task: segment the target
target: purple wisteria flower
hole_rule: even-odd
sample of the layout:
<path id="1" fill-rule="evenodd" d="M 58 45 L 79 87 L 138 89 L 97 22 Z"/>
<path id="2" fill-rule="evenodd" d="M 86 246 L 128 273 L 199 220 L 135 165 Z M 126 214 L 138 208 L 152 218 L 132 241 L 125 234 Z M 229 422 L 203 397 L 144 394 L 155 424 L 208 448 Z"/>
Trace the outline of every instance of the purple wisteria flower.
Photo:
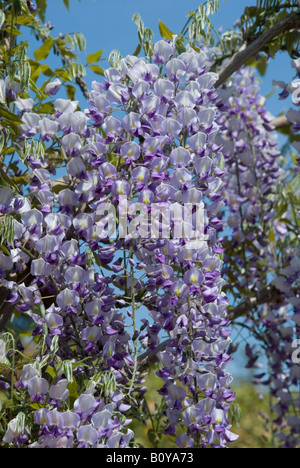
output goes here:
<path id="1" fill-rule="evenodd" d="M 54 81 L 47 84 L 45 88 L 45 94 L 52 96 L 56 95 L 59 91 L 61 89 L 62 83 L 59 79 L 55 79 Z"/>

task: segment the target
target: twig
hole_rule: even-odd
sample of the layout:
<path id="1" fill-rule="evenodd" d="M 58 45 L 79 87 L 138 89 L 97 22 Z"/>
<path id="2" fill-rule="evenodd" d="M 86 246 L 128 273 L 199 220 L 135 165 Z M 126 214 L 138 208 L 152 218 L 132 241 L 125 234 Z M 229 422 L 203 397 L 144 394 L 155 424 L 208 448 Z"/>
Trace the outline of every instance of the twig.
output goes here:
<path id="1" fill-rule="evenodd" d="M 134 279 L 135 281 L 134 274 L 134 269 L 132 263 L 131 266 L 130 274 L 131 280 L 131 290 L 132 308 L 133 328 L 133 332 L 135 336 L 136 328 L 136 301 L 135 294 L 136 296 L 135 286 Z M 134 365 L 132 377 L 130 385 L 129 394 L 130 396 L 134 388 L 137 373 L 138 367 L 138 355 L 137 338 L 138 337 L 134 336 Z M 131 245 L 130 252 L 131 260 L 133 260 L 133 248 Z"/>
<path id="2" fill-rule="evenodd" d="M 257 297 L 253 297 L 246 301 L 240 304 L 236 307 L 230 310 L 229 309 L 228 317 L 230 321 L 235 320 L 243 316 L 247 316 L 252 309 L 264 304 L 283 304 L 283 299 L 282 294 L 276 287 L 272 286 L 268 286 L 260 292 Z"/>

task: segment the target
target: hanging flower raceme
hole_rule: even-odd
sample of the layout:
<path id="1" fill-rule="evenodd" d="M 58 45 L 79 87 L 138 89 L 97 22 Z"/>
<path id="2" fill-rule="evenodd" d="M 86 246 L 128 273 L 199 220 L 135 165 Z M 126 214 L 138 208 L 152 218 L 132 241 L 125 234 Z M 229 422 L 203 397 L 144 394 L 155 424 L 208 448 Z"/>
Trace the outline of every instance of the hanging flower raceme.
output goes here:
<path id="1" fill-rule="evenodd" d="M 299 313 L 299 249 L 286 249 L 287 224 L 295 222 L 295 216 L 285 207 L 278 216 L 278 195 L 282 186 L 287 185 L 290 181 L 284 181 L 284 174 L 281 168 L 277 143 L 270 125 L 270 119 L 265 109 L 265 99 L 259 95 L 259 89 L 252 70 L 248 67 L 238 72 L 224 87 L 221 93 L 223 114 L 219 121 L 223 128 L 220 141 L 224 146 L 225 166 L 227 170 L 225 191 L 227 208 L 227 224 L 232 234 L 222 243 L 227 249 L 225 274 L 228 273 L 228 287 L 234 296 L 238 297 L 246 292 L 248 297 L 262 296 L 262 292 L 272 285 L 276 287 L 278 298 L 281 292 L 280 304 L 266 304 L 261 307 L 257 304 L 248 313 L 248 320 L 252 320 L 252 325 L 256 337 L 260 337 L 261 345 L 257 347 L 257 354 L 248 346 L 246 352 L 249 357 L 248 368 L 263 366 L 257 363 L 262 348 L 267 358 L 268 368 L 260 370 L 255 379 L 256 384 L 270 386 L 273 419 L 272 439 L 285 447 L 297 447 L 299 443 L 298 431 L 299 421 L 290 409 L 295 405 L 293 388 L 299 386 L 299 374 L 297 365 L 292 360 L 292 346 L 299 333 L 298 317 Z M 243 270 L 244 283 L 235 282 L 234 278 L 238 278 Z M 296 240 L 291 239 L 291 246 Z"/>
<path id="2" fill-rule="evenodd" d="M 133 435 L 124 431 L 128 422 L 124 414 L 130 415 L 144 397 L 144 375 L 139 366 L 139 355 L 142 351 L 155 352 L 165 332 L 170 337 L 159 357 L 161 369 L 158 373 L 164 384 L 160 392 L 165 402 L 165 433 L 176 434 L 178 446 L 223 447 L 237 438 L 230 431 L 228 411 L 234 396 L 230 389 L 232 379 L 225 369 L 231 359 L 227 352 L 229 338 L 226 297 L 223 292 L 222 265 L 217 235 L 223 228 L 220 212 L 223 206 L 223 175 L 221 146 L 215 141 L 220 129 L 216 119 L 218 96 L 213 87 L 218 75 L 206 71 L 206 54 L 191 51 L 178 55 L 172 43 L 161 41 L 154 47 L 154 63 L 130 55 L 120 62 L 119 67 L 107 69 L 104 83 L 93 83 L 89 110 L 78 111 L 78 102 L 58 99 L 54 103 L 55 114 L 43 119 L 33 112 L 34 106 L 17 100 L 23 122 L 20 147 L 24 152 L 24 160 L 32 174 L 28 195 L 17 199 L 10 189 L 0 189 L 0 208 L 3 215 L 14 216 L 14 237 L 7 244 L 10 255 L 0 254 L 0 272 L 17 310 L 32 319 L 39 360 L 36 367 L 25 368 L 15 385 L 24 399 L 43 406 L 34 413 L 34 423 L 39 427 L 37 440 L 33 440 L 25 426 L 19 433 L 11 420 L 4 442 L 35 447 L 127 447 Z M 54 181 L 51 151 L 61 151 L 66 162 L 66 175 L 58 182 Z M 103 397 L 102 374 L 110 376 L 114 384 Z M 51 96 L 60 87 L 57 81 L 46 89 Z M 138 315 L 141 307 L 148 312 L 141 324 Z M 92 380 L 92 391 L 85 389 L 83 383 Z M 185 426 L 184 434 L 176 432 L 181 423 Z M 43 144 L 34 142 L 39 133 Z"/>
<path id="3" fill-rule="evenodd" d="M 125 155 L 124 172 L 119 171 L 117 182 L 113 173 L 112 192 L 116 199 L 129 194 L 129 184 L 131 180 L 128 216 L 129 221 L 136 202 L 144 202 L 144 216 L 139 216 L 125 240 L 130 257 L 126 263 L 126 270 L 131 270 L 133 261 L 140 271 L 146 271 L 147 279 L 132 285 L 132 278 L 121 279 L 119 285 L 127 290 L 129 296 L 134 285 L 137 291 L 144 291 L 144 301 L 154 322 L 140 337 L 143 347 L 155 350 L 160 340 L 159 334 L 163 330 L 169 334 L 171 339 L 166 345 L 166 350 L 159 355 L 163 369 L 157 374 L 166 382 L 160 393 L 165 397 L 167 422 L 166 433 L 175 434 L 177 425 L 182 421 L 186 426 L 186 436 L 177 438 L 178 445 L 213 446 L 222 446 L 235 438 L 230 432 L 226 413 L 233 396 L 229 389 L 231 378 L 224 370 L 231 358 L 226 354 L 229 333 L 226 329 L 229 323 L 226 317 L 227 298 L 221 293 L 223 284 L 220 275 L 221 262 L 218 256 L 219 251 L 216 242 L 216 229 L 222 230 L 222 223 L 218 217 L 218 206 L 211 212 L 211 201 L 222 207 L 222 171 L 218 170 L 221 158 L 220 147 L 214 143 L 218 128 L 215 120 L 217 96 L 213 88 L 216 76 L 205 71 L 205 54 L 188 53 L 177 56 L 173 47 L 172 59 L 166 60 L 160 54 L 156 59 L 162 66 L 162 77 L 155 65 L 149 66 L 143 59 L 127 58 L 123 63 L 118 82 L 106 83 L 107 99 L 118 104 L 126 100 L 128 113 L 131 109 L 142 116 L 138 133 L 135 115 L 130 112 L 123 120 L 126 138 L 116 122 L 109 129 L 109 143 L 114 136 L 114 150 L 119 158 Z M 184 409 L 193 404 L 200 415 L 197 420 L 189 420 Z M 196 236 L 195 215 L 203 215 L 202 224 Z M 210 402 L 205 413 L 200 411 L 203 397 L 207 396 Z M 151 231 L 145 237 L 145 228 L 151 215 Z M 193 206 L 194 216 L 188 216 L 188 206 Z M 130 85 L 125 89 L 126 75 L 131 79 Z M 122 97 L 114 94 L 116 89 L 123 92 Z M 141 143 L 139 150 L 135 139 L 137 135 Z M 204 213 L 204 198 L 209 215 Z M 156 48 L 164 48 L 166 43 L 162 42 Z M 107 78 L 118 73 L 110 71 Z M 181 389 L 182 384 L 188 388 L 187 392 Z M 186 219 L 182 224 L 184 207 Z M 91 98 L 96 102 L 96 91 Z M 120 199 L 119 208 L 123 205 Z M 171 235 L 170 226 L 174 229 Z"/>

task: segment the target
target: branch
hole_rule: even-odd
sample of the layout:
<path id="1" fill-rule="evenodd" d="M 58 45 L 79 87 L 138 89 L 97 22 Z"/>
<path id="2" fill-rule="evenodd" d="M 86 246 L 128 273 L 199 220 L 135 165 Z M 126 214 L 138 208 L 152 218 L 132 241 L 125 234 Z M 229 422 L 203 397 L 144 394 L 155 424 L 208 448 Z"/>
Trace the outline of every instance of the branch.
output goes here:
<path id="1" fill-rule="evenodd" d="M 285 115 L 277 117 L 272 121 L 271 120 L 270 124 L 273 128 L 274 126 L 274 130 L 283 128 L 288 127 L 292 124 L 290 123 Z"/>
<path id="2" fill-rule="evenodd" d="M 252 309 L 264 304 L 273 304 L 282 305 L 284 301 L 283 300 L 282 294 L 278 289 L 273 286 L 268 286 L 259 293 L 258 297 L 254 297 L 242 303 L 236 307 L 230 310 L 228 314 L 228 318 L 231 322 L 243 316 L 247 316 Z M 140 373 L 146 372 L 148 368 L 154 365 L 158 362 L 158 353 L 165 351 L 167 347 L 171 340 L 166 340 L 157 347 L 156 350 L 149 350 L 142 354 L 138 359 L 139 368 L 138 369 Z"/>
<path id="3" fill-rule="evenodd" d="M 266 45 L 281 34 L 288 31 L 296 29 L 300 29 L 300 13 L 292 12 L 285 18 L 280 21 L 270 29 L 266 31 L 259 37 L 249 44 L 244 44 L 240 50 L 240 51 L 233 55 L 233 56 L 221 71 L 219 74 L 219 79 L 215 86 L 219 87 L 231 76 L 244 65 L 253 57 L 263 50 Z"/>
<path id="4" fill-rule="evenodd" d="M 145 353 L 138 357 L 138 369 L 139 373 L 143 373 L 150 367 L 154 365 L 158 362 L 158 354 L 161 352 L 165 351 L 170 340 L 167 340 L 161 343 L 160 343 L 158 347 L 154 350 L 149 350 L 145 352 Z"/>
<path id="5" fill-rule="evenodd" d="M 272 286 L 268 286 L 260 292 L 257 297 L 254 297 L 249 300 L 247 300 L 229 311 L 228 318 L 231 322 L 243 316 L 247 316 L 249 312 L 255 308 L 264 304 L 276 304 L 280 305 L 284 303 L 283 299 L 282 294 L 276 287 Z"/>

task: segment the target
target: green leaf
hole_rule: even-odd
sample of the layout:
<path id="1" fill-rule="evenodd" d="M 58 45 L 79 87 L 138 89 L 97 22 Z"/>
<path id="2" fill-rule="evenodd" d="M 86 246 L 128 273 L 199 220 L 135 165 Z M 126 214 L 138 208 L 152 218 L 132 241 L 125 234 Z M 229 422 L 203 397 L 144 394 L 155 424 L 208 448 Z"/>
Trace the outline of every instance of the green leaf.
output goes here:
<path id="1" fill-rule="evenodd" d="M 159 21 L 159 27 L 160 33 L 162 37 L 167 39 L 169 40 L 173 40 L 174 33 L 170 31 L 166 25 L 160 20 Z"/>
<path id="2" fill-rule="evenodd" d="M 66 67 L 66 69 L 69 75 L 70 79 L 71 80 L 75 79 L 79 77 L 82 77 L 86 75 L 86 70 L 84 66 L 82 64 L 78 63 L 72 63 Z"/>
<path id="3" fill-rule="evenodd" d="M 6 364 L 2 364 L 0 361 L 0 372 L 4 371 L 3 370 L 9 371 L 12 369 Z M 7 408 L 7 405 L 6 406 Z"/>
<path id="4" fill-rule="evenodd" d="M 245 11 L 246 14 L 248 18 L 252 18 L 256 17 L 259 13 L 260 11 L 261 10 L 254 6 L 250 7 L 247 7 Z"/>
<path id="5" fill-rule="evenodd" d="M 1 9 L 0 11 L 0 29 L 1 29 L 5 21 L 6 17 L 5 18 L 5 14 Z"/>
<path id="6" fill-rule="evenodd" d="M 8 34 L 14 36 L 19 36 L 23 34 L 14 26 L 12 27 L 7 27 L 3 30 Z"/>
<path id="7" fill-rule="evenodd" d="M 67 71 L 63 69 L 59 68 L 58 68 L 54 70 L 55 76 L 56 76 L 60 78 L 64 81 L 70 81 L 71 79 Z"/>
<path id="8" fill-rule="evenodd" d="M 78 398 L 78 388 L 76 380 L 74 379 L 72 383 L 68 383 L 67 388 L 69 391 L 69 396 L 72 403 L 73 405 L 74 401 Z"/>
<path id="9" fill-rule="evenodd" d="M 0 250 L 5 253 L 5 254 L 9 256 L 11 255 L 7 248 L 5 246 L 1 245 L 0 246 Z"/>
<path id="10" fill-rule="evenodd" d="M 56 41 L 56 45 L 58 48 L 58 49 L 62 56 L 70 57 L 71 58 L 75 60 L 77 59 L 77 55 L 72 52 L 77 44 L 73 36 L 69 35 L 66 35 L 65 37 L 66 41 Z M 72 49 L 71 51 L 70 47 L 67 44 L 67 43 L 71 45 Z"/>
<path id="11" fill-rule="evenodd" d="M 25 415 L 23 412 L 19 412 L 15 418 L 16 430 L 18 434 L 23 434 L 23 433 L 25 429 Z"/>
<path id="12" fill-rule="evenodd" d="M 0 169 L 0 181 L 1 185 L 2 183 L 6 186 L 10 187 L 12 189 L 17 193 L 19 193 L 19 188 L 14 182 L 10 176 L 1 168 Z"/>
<path id="13" fill-rule="evenodd" d="M 48 96 L 43 93 L 36 85 L 32 79 L 29 80 L 29 85 L 30 89 L 34 92 L 39 99 L 42 100 L 46 99 Z"/>
<path id="14" fill-rule="evenodd" d="M 122 57 L 120 52 L 116 49 L 114 49 L 110 54 L 108 60 L 110 64 L 113 68 L 121 69 L 121 63 Z"/>
<path id="15" fill-rule="evenodd" d="M 22 15 L 15 18 L 15 23 L 19 25 L 28 25 L 33 23 L 33 17 L 28 16 L 30 17 L 22 16 Z"/>
<path id="16" fill-rule="evenodd" d="M 35 83 L 41 74 L 42 73 L 46 76 L 52 77 L 53 75 L 53 73 L 49 65 L 44 64 L 37 67 L 32 67 L 31 79 L 32 79 Z"/>
<path id="17" fill-rule="evenodd" d="M 104 70 L 97 65 L 91 65 L 90 68 L 93 72 L 99 75 L 104 76 Z"/>
<path id="18" fill-rule="evenodd" d="M 178 54 L 182 54 L 182 53 L 186 52 L 185 41 L 185 40 L 184 36 L 181 35 L 177 37 L 175 46 L 178 53 Z"/>
<path id="19" fill-rule="evenodd" d="M 275 242 L 275 234 L 274 229 L 271 229 L 269 237 L 269 242 Z"/>
<path id="20" fill-rule="evenodd" d="M 138 34 L 140 42 L 143 43 L 144 39 L 144 35 L 145 31 L 144 22 L 143 22 L 140 14 L 138 13 L 136 13 L 132 18 L 138 29 Z"/>
<path id="21" fill-rule="evenodd" d="M 190 41 L 190 45 L 192 48 L 194 50 L 198 53 L 200 53 L 201 49 L 196 46 L 191 42 Z"/>
<path id="22" fill-rule="evenodd" d="M 149 429 L 148 432 L 148 438 L 150 442 L 153 446 L 153 447 L 157 447 L 161 439 L 161 433 L 155 431 L 151 429 Z"/>
<path id="23" fill-rule="evenodd" d="M 134 14 L 134 15 L 132 19 L 134 23 L 135 23 L 138 28 L 139 29 L 140 29 L 144 27 L 144 23 L 143 23 L 141 15 L 138 13 Z"/>
<path id="24" fill-rule="evenodd" d="M 50 352 L 52 356 L 52 358 L 54 357 L 57 352 L 59 348 L 58 340 L 58 336 L 56 335 L 55 335 L 52 341 L 50 348 Z"/>
<path id="25" fill-rule="evenodd" d="M 38 61 L 41 61 L 47 59 L 51 50 L 53 43 L 53 38 L 51 37 L 49 37 L 44 43 L 41 47 L 34 52 L 35 59 Z"/>
<path id="26" fill-rule="evenodd" d="M 238 403 L 233 403 L 231 406 L 230 410 L 230 414 L 232 422 L 232 424 L 236 425 L 238 428 L 240 425 L 241 418 L 242 416 L 242 412 L 241 408 Z"/>
<path id="27" fill-rule="evenodd" d="M 69 10 L 69 0 L 63 0 L 63 2 L 67 9 Z"/>
<path id="28" fill-rule="evenodd" d="M 73 373 L 72 363 L 69 361 L 67 360 L 63 362 L 62 370 L 66 377 L 68 382 L 68 384 L 72 384 L 74 380 Z"/>
<path id="29" fill-rule="evenodd" d="M 274 42 L 270 43 L 268 47 L 269 47 L 269 52 L 272 58 L 274 58 L 277 52 L 280 50 L 281 46 L 281 40 L 277 40 Z"/>
<path id="30" fill-rule="evenodd" d="M 29 62 L 25 60 L 19 62 L 19 70 L 20 82 L 22 90 L 24 90 L 28 87 L 31 74 L 31 68 Z"/>
<path id="31" fill-rule="evenodd" d="M 15 16 L 17 16 L 21 13 L 22 9 L 22 5 L 21 0 L 13 0 L 13 11 Z"/>
<path id="32" fill-rule="evenodd" d="M 2 152 L 5 142 L 5 136 L 3 132 L 1 132 L 0 137 L 0 154 L 2 154 Z"/>
<path id="33" fill-rule="evenodd" d="M 45 14 L 47 6 L 47 0 L 36 0 L 37 5 L 38 9 L 38 13 L 43 23 L 45 22 Z"/>
<path id="34" fill-rule="evenodd" d="M 2 246 L 5 242 L 6 242 L 12 245 L 13 245 L 15 234 L 15 223 L 14 218 L 10 215 L 5 215 L 1 220 L 1 224 L 0 222 L 1 227 L 0 236 L 1 237 L 0 242 Z"/>
<path id="35" fill-rule="evenodd" d="M 103 50 L 99 50 L 99 51 L 94 53 L 87 56 L 87 63 L 90 64 L 97 63 L 100 59 L 104 51 Z"/>
<path id="36" fill-rule="evenodd" d="M 58 184 L 53 184 L 53 191 L 55 194 L 59 194 L 60 192 L 61 191 L 66 189 L 67 187 L 67 185 L 65 184 L 60 184 L 56 183 Z"/>
<path id="37" fill-rule="evenodd" d="M 74 41 L 75 44 L 80 52 L 84 52 L 86 48 L 86 40 L 85 36 L 81 33 L 75 33 L 73 37 Z"/>
<path id="38" fill-rule="evenodd" d="M 43 404 L 38 403 L 34 403 L 30 405 L 31 408 L 35 410 L 37 410 L 41 409 L 45 407 Z"/>
<path id="39" fill-rule="evenodd" d="M 207 15 L 210 15 L 215 13 L 220 7 L 220 1 L 218 0 L 207 0 Z"/>
<path id="40" fill-rule="evenodd" d="M 262 77 L 264 77 L 266 73 L 267 69 L 267 64 L 268 66 L 267 60 L 265 58 L 261 58 L 258 62 L 256 66 L 257 69 Z"/>
<path id="41" fill-rule="evenodd" d="M 53 103 L 49 102 L 45 103 L 44 103 L 40 105 L 39 105 L 38 109 L 38 113 L 41 114 L 53 114 L 55 111 Z"/>

